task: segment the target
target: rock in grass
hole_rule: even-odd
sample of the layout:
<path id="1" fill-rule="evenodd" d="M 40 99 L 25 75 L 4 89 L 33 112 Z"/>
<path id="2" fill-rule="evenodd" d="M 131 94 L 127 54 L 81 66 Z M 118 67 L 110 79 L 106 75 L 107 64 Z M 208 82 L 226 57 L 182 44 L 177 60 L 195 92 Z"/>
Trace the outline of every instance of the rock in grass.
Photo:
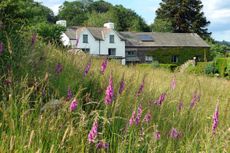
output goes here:
<path id="1" fill-rule="evenodd" d="M 42 107 L 40 111 L 41 113 L 45 111 L 52 110 L 50 111 L 54 111 L 60 108 L 63 103 L 64 102 L 60 99 L 61 100 L 55 99 L 53 99 L 51 100 Z"/>

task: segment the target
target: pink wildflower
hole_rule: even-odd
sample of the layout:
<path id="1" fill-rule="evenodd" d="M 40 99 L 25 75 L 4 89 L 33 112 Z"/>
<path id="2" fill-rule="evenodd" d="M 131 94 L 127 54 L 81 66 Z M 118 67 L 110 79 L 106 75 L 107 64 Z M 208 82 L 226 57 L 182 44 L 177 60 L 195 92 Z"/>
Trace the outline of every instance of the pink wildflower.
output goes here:
<path id="1" fill-rule="evenodd" d="M 142 106 L 140 105 L 137 110 L 137 115 L 135 121 L 136 121 L 136 125 L 138 125 L 140 122 L 143 110 L 142 111 Z"/>
<path id="2" fill-rule="evenodd" d="M 99 149 L 108 149 L 109 145 L 109 144 L 103 141 L 99 141 L 96 145 L 96 148 Z"/>
<path id="3" fill-rule="evenodd" d="M 89 61 L 85 69 L 84 73 L 84 77 L 87 75 L 91 67 L 91 61 Z"/>
<path id="4" fill-rule="evenodd" d="M 174 76 L 171 82 L 171 89 L 174 90 L 175 90 L 176 86 L 176 80 L 175 76 Z"/>
<path id="5" fill-rule="evenodd" d="M 144 122 L 149 123 L 151 119 L 151 113 L 149 111 L 145 116 L 143 120 Z"/>
<path id="6" fill-rule="evenodd" d="M 136 113 L 137 112 L 133 111 L 132 115 L 129 121 L 129 125 L 132 126 L 134 123 L 136 119 Z"/>
<path id="7" fill-rule="evenodd" d="M 78 102 L 75 98 L 71 103 L 70 106 L 70 111 L 73 111 L 77 108 Z"/>
<path id="8" fill-rule="evenodd" d="M 219 121 L 219 106 L 217 103 L 213 117 L 213 122 L 212 129 L 212 133 L 215 134 L 216 133 L 216 129 L 218 125 Z"/>
<path id="9" fill-rule="evenodd" d="M 156 131 L 154 134 L 154 136 L 156 140 L 160 140 L 161 135 L 159 131 Z"/>
<path id="10" fill-rule="evenodd" d="M 70 88 L 70 87 L 68 87 L 67 96 L 67 98 L 65 99 L 70 100 L 73 96 L 72 92 Z"/>
<path id="11" fill-rule="evenodd" d="M 177 130 L 176 128 L 172 128 L 170 131 L 170 137 L 174 139 L 178 139 L 181 135 L 182 134 L 178 131 Z"/>
<path id="12" fill-rule="evenodd" d="M 200 101 L 200 95 L 196 92 L 194 92 L 190 105 L 191 110 L 196 104 L 196 103 Z"/>
<path id="13" fill-rule="evenodd" d="M 124 76 L 123 74 L 122 80 L 120 82 L 119 94 L 121 94 L 123 91 L 125 87 Z"/>
<path id="14" fill-rule="evenodd" d="M 144 89 L 145 77 L 144 77 L 140 86 L 136 94 L 137 97 L 140 96 Z"/>
<path id="15" fill-rule="evenodd" d="M 155 101 L 155 104 L 161 106 L 164 101 L 166 97 L 166 93 L 165 92 L 161 94 L 159 98 Z"/>
<path id="16" fill-rule="evenodd" d="M 98 124 L 97 120 L 95 120 L 91 129 L 91 130 L 88 135 L 88 139 L 89 143 L 95 143 L 95 139 L 97 138 L 98 130 Z"/>
<path id="17" fill-rule="evenodd" d="M 101 68 L 101 74 L 104 74 L 105 71 L 108 63 L 108 59 L 106 57 L 102 63 Z"/>
<path id="18" fill-rule="evenodd" d="M 106 92 L 105 101 L 104 101 L 106 105 L 112 104 L 114 93 L 113 85 L 112 74 L 110 74 L 109 84 L 106 90 Z"/>
<path id="19" fill-rule="evenodd" d="M 4 46 L 2 42 L 0 42 L 0 56 L 2 54 L 4 50 Z"/>
<path id="20" fill-rule="evenodd" d="M 60 74 L 62 72 L 63 68 L 63 67 L 59 62 L 56 66 L 55 70 L 56 74 Z"/>

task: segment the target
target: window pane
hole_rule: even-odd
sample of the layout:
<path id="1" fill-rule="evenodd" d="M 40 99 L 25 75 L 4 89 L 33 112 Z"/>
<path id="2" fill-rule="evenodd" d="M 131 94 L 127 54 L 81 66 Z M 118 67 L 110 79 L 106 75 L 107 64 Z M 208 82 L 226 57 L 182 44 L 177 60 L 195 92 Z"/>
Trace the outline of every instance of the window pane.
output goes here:
<path id="1" fill-rule="evenodd" d="M 114 35 L 110 35 L 110 43 L 114 43 Z"/>
<path id="2" fill-rule="evenodd" d="M 117 55 L 116 54 L 116 49 L 115 48 L 112 48 L 108 49 L 108 55 L 113 56 Z"/>
<path id="3" fill-rule="evenodd" d="M 88 43 L 88 35 L 83 35 L 83 43 Z"/>

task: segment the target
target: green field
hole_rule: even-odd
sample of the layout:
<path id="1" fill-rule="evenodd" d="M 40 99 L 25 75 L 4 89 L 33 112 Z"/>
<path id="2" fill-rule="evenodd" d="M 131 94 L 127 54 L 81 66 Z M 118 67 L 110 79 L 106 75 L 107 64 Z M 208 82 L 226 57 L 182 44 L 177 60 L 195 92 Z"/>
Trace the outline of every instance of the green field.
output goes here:
<path id="1" fill-rule="evenodd" d="M 38 152 L 50 153 L 57 152 L 87 152 L 91 153 L 96 152 L 124 153 L 155 152 L 210 152 L 214 153 L 221 152 L 230 152 L 230 82 L 223 79 L 200 76 L 196 76 L 180 73 L 172 73 L 166 70 L 147 67 L 131 66 L 123 66 L 115 61 L 109 61 L 104 74 L 100 73 L 101 63 L 105 60 L 81 54 L 74 55 L 61 49 L 57 49 L 51 45 L 45 45 L 39 43 L 31 47 L 29 43 L 17 60 L 11 61 L 6 61 L 6 55 L 0 56 L 1 68 L 0 85 L 0 152 L 29 152 L 33 153 Z M 112 104 L 106 105 L 104 101 L 107 87 L 109 83 L 110 74 L 112 76 L 114 92 Z M 217 103 L 219 104 L 219 121 L 214 133 L 212 129 L 213 121 L 213 116 Z M 98 127 L 94 137 L 94 142 L 90 143 L 88 140 L 88 136 L 95 121 L 98 121 Z M 137 113 L 139 105 L 142 107 L 142 114 L 139 108 L 139 115 L 134 116 L 135 122 L 132 126 L 129 124 L 133 111 Z M 77 108 L 71 112 L 70 105 L 74 97 L 78 100 Z M 161 101 L 163 105 L 157 105 L 156 101 L 162 93 L 166 93 L 165 99 Z M 119 94 L 120 81 L 124 75 L 124 92 Z M 89 72 L 86 76 L 83 75 L 85 68 L 91 60 L 91 66 Z M 191 102 L 195 94 L 200 97 L 191 108 Z M 151 117 L 150 121 L 146 122 L 144 118 L 147 113 L 150 113 Z M 55 72 L 56 67 L 59 62 L 62 68 L 59 73 Z M 144 78 L 143 91 L 136 95 L 142 83 Z M 9 45 L 4 54 L 8 54 L 10 60 L 13 55 L 8 53 L 10 49 Z M 68 87 L 72 92 L 72 98 L 67 98 Z M 174 78 L 176 82 L 175 90 L 172 89 L 171 83 Z M 10 63 L 12 67 L 7 69 L 5 62 Z M 101 142 L 102 149 L 98 148 L 98 142 Z M 155 136 L 160 133 L 160 138 Z M 178 106 L 182 106 L 179 111 Z M 172 132 L 173 127 L 176 131 Z M 14 46 L 12 50 L 14 53 Z"/>

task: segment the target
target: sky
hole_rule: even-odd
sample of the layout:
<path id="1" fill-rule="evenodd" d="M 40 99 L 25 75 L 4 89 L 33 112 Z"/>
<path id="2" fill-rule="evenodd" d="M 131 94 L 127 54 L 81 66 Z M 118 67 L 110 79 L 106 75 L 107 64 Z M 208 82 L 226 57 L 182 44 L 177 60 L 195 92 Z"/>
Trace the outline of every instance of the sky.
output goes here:
<path id="1" fill-rule="evenodd" d="M 212 22 L 211 23 L 208 27 L 209 31 L 212 32 L 212 37 L 217 40 L 220 41 L 224 40 L 229 41 L 230 41 L 230 0 L 202 0 L 204 6 L 203 10 L 207 19 Z M 143 17 L 145 21 L 149 24 L 153 23 L 155 16 L 155 12 L 158 7 L 159 9 L 159 4 L 162 0 L 104 0 L 111 3 L 115 5 L 116 4 L 120 4 L 127 8 L 131 9 L 138 13 L 141 17 Z M 56 15 L 58 13 L 58 9 L 59 7 L 65 0 L 35 0 L 52 9 Z M 75 1 L 73 0 L 66 0 L 68 1 Z"/>

